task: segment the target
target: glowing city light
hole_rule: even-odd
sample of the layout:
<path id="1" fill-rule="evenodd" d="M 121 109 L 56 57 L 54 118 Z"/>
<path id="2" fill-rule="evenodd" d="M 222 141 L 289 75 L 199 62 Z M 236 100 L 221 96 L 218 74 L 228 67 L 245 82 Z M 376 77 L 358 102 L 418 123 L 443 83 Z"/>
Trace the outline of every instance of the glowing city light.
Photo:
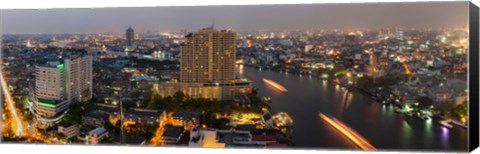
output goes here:
<path id="1" fill-rule="evenodd" d="M 411 70 L 410 70 L 408 65 L 406 63 L 402 63 L 404 68 L 405 68 L 405 74 L 407 75 L 411 75 L 412 74 Z"/>
<path id="2" fill-rule="evenodd" d="M 14 125 L 13 123 L 15 129 L 14 131 L 16 136 L 21 136 L 23 132 L 23 125 L 21 120 L 18 114 L 14 104 L 15 104 L 8 89 L 8 86 L 5 80 L 3 72 L 2 72 L 0 77 L 2 89 L 3 92 L 7 103 L 9 112 L 11 113 L 15 121 Z"/>
<path id="3" fill-rule="evenodd" d="M 335 128 L 337 130 L 348 138 L 353 142 L 359 147 L 362 149 L 367 151 L 376 150 L 368 141 L 361 136 L 350 128 L 345 125 L 341 122 L 335 119 L 330 118 L 323 114 L 324 113 L 319 113 L 319 116 L 329 124 Z"/>
<path id="4" fill-rule="evenodd" d="M 263 78 L 263 81 L 269 85 L 273 87 L 282 92 L 287 92 L 288 90 L 286 88 L 279 84 L 271 80 L 270 80 Z"/>

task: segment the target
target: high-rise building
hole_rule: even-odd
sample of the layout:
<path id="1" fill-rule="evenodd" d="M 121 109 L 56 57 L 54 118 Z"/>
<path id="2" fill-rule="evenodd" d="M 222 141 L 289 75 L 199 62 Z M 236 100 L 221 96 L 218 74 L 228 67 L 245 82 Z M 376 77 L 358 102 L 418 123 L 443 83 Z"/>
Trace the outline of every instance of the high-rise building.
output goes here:
<path id="1" fill-rule="evenodd" d="M 251 92 L 251 82 L 246 79 L 236 76 L 236 33 L 230 30 L 217 30 L 212 27 L 202 29 L 198 31 L 185 36 L 185 42 L 182 44 L 180 54 L 180 83 L 163 84 L 158 87 L 162 95 L 172 95 L 178 91 L 182 91 L 187 95 L 194 98 L 205 98 L 223 100 L 231 100 L 235 96 Z"/>
<path id="2" fill-rule="evenodd" d="M 126 46 L 132 46 L 135 39 L 134 37 L 135 37 L 134 31 L 130 26 L 126 31 Z"/>
<path id="3" fill-rule="evenodd" d="M 235 39 L 236 33 L 229 30 L 223 30 L 219 31 L 212 28 L 205 28 L 207 29 L 202 29 L 195 33 L 191 33 L 186 36 L 184 44 L 181 46 L 180 81 L 185 83 L 200 82 L 209 82 L 213 83 L 218 82 L 227 82 L 235 79 L 236 40 Z"/>
<path id="4" fill-rule="evenodd" d="M 61 60 L 47 62 L 47 65 L 37 65 L 35 75 L 35 96 L 33 105 L 34 113 L 36 114 L 37 126 L 40 127 L 48 127 L 56 123 L 60 120 L 64 113 L 72 103 L 87 100 L 92 97 L 92 58 L 88 56 L 73 55 Z"/>

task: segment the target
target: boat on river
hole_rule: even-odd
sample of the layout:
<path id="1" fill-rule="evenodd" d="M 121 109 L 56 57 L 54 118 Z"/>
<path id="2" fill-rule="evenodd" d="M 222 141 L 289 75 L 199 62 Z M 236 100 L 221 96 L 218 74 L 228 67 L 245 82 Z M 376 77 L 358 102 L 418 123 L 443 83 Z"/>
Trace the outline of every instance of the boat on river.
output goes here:
<path id="1" fill-rule="evenodd" d="M 288 90 L 283 86 L 271 80 L 264 78 L 263 77 L 263 81 L 269 85 L 282 92 L 287 92 Z"/>

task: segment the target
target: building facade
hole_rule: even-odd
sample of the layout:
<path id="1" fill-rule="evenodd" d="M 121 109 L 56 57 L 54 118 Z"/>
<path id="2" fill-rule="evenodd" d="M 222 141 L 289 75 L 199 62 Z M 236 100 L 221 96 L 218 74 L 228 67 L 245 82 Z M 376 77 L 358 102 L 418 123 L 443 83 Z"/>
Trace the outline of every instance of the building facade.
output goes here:
<path id="1" fill-rule="evenodd" d="M 204 28 L 195 33 L 191 33 L 185 36 L 185 42 L 181 45 L 180 76 L 180 82 L 186 83 L 223 82 L 228 82 L 235 79 L 236 42 L 236 33 L 229 30 L 223 30 L 219 31 L 212 28 Z"/>
<path id="2" fill-rule="evenodd" d="M 100 127 L 98 128 L 97 128 L 93 130 L 88 133 L 88 143 L 91 144 L 95 144 L 102 143 L 100 142 L 109 136 L 109 135 L 108 131 L 104 128 Z"/>
<path id="3" fill-rule="evenodd" d="M 132 46 L 135 39 L 134 38 L 134 31 L 130 26 L 126 31 L 126 46 Z"/>
<path id="4" fill-rule="evenodd" d="M 36 116 L 37 126 L 41 128 L 45 128 L 53 125 L 60 121 L 70 104 L 77 102 L 88 100 L 92 97 L 92 58 L 89 56 L 74 55 L 64 59 L 56 61 L 51 61 L 44 65 L 37 65 L 35 72 L 35 86 L 32 110 Z"/>
<path id="5" fill-rule="evenodd" d="M 78 136 L 80 133 L 80 126 L 77 124 L 72 122 L 70 123 L 62 123 L 57 127 L 57 131 L 60 133 L 65 135 L 67 139 Z"/>
<path id="6" fill-rule="evenodd" d="M 159 90 L 160 94 L 164 96 L 172 96 L 175 92 L 180 91 L 193 98 L 202 98 L 222 100 L 232 100 L 234 96 L 248 93 L 252 90 L 251 82 L 236 75 L 236 33 L 230 30 L 216 30 L 211 27 L 202 29 L 197 32 L 191 33 L 185 36 L 185 42 L 181 45 L 180 72 L 180 77 L 179 82 L 162 83 L 155 87 Z"/>

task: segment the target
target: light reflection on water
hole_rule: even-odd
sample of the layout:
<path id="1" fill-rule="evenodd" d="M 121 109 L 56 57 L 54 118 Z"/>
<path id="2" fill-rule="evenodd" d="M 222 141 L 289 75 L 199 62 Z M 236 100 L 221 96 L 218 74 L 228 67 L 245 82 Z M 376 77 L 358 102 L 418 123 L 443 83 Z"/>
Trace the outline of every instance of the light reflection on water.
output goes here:
<path id="1" fill-rule="evenodd" d="M 327 113 L 335 117 L 351 127 L 368 140 L 378 149 L 436 149 L 459 150 L 467 148 L 467 135 L 466 130 L 459 129 L 451 130 L 457 132 L 444 134 L 435 119 L 430 122 L 420 120 L 414 117 L 408 117 L 404 115 L 396 113 L 394 105 L 385 105 L 372 101 L 370 97 L 356 92 L 347 92 L 347 89 L 332 85 L 329 81 L 318 80 L 314 78 L 307 80 L 300 78 L 298 75 L 281 73 L 268 70 L 258 71 L 260 70 L 245 67 L 244 75 L 253 81 L 253 85 L 259 89 L 259 94 L 265 96 L 272 98 L 272 112 L 287 112 L 294 120 L 293 142 L 299 147 L 315 148 L 322 147 L 350 147 L 343 139 L 326 127 L 324 123 L 319 122 L 318 112 Z M 289 90 L 287 93 L 280 93 L 276 90 L 266 85 L 262 82 L 262 78 L 268 78 L 282 85 Z"/>

